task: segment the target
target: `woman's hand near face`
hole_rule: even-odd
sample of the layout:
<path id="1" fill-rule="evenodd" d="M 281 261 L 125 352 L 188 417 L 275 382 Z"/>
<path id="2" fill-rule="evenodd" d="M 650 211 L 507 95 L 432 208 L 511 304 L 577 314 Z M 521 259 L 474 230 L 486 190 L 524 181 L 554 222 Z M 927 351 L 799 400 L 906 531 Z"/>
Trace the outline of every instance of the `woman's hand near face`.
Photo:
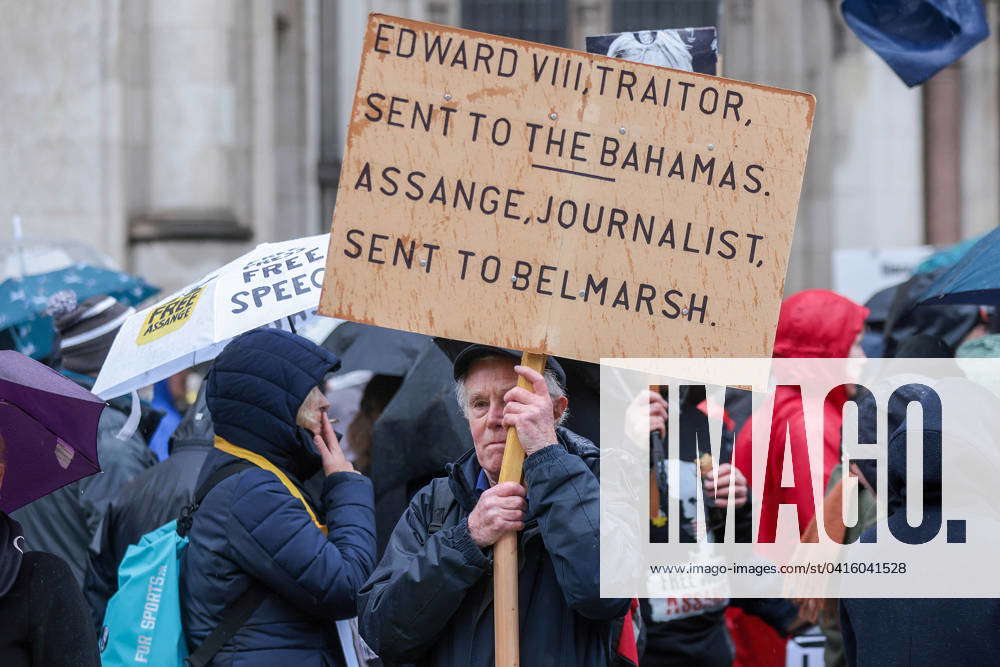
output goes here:
<path id="1" fill-rule="evenodd" d="M 325 410 L 321 415 L 321 435 L 314 435 L 314 443 L 321 456 L 324 475 L 328 475 L 338 472 L 357 472 L 350 461 L 345 456 Z"/>

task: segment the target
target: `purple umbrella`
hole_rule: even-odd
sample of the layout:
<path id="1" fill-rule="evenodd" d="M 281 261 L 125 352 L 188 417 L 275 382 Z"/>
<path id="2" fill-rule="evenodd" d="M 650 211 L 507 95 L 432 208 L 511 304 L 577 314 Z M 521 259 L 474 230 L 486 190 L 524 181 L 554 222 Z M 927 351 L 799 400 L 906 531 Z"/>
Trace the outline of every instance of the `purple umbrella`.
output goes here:
<path id="1" fill-rule="evenodd" d="M 101 399 L 44 365 L 15 351 L 0 351 L 0 462 L 6 464 L 0 491 L 0 510 L 8 513 L 76 480 L 100 471 L 97 453 L 97 431 L 99 419 L 105 405 Z"/>

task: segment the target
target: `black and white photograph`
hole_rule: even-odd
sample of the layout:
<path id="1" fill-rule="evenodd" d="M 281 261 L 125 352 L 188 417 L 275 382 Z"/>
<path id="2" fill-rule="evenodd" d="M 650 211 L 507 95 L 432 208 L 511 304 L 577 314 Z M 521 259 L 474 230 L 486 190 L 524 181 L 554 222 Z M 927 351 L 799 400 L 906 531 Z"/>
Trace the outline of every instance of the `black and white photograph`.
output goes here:
<path id="1" fill-rule="evenodd" d="M 712 75 L 717 75 L 718 51 L 717 31 L 715 27 L 696 27 L 688 28 L 632 31 L 586 37 L 586 46 L 588 52 L 645 64 Z"/>

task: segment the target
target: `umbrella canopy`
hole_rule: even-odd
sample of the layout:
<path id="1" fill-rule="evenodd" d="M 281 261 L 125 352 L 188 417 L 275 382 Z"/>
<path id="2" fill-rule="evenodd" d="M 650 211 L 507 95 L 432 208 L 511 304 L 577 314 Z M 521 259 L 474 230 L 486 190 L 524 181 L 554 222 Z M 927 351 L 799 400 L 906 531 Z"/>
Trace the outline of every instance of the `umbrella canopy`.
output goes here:
<path id="1" fill-rule="evenodd" d="M 322 345 L 336 354 L 341 361 L 340 375 L 359 370 L 365 370 L 377 374 L 401 377 L 406 375 L 425 346 L 429 344 L 429 336 L 352 322 L 344 322 L 333 331 Z"/>
<path id="2" fill-rule="evenodd" d="M 401 385 L 374 425 L 371 455 L 371 474 L 374 486 L 378 552 L 382 552 L 396 523 L 405 510 L 413 494 L 434 478 L 445 475 L 445 466 L 473 446 L 468 423 L 462 414 L 455 399 L 450 358 L 437 346 L 427 344 Z"/>
<path id="3" fill-rule="evenodd" d="M 92 246 L 78 241 L 33 238 L 29 237 L 0 242 L 0 281 L 13 277 L 20 277 L 50 272 L 76 265 L 84 265 L 108 269 L 116 269 L 112 259 Z"/>
<path id="4" fill-rule="evenodd" d="M 939 279 L 946 269 L 939 269 L 926 273 L 917 273 L 896 288 L 891 308 L 883 329 L 883 344 L 882 357 L 896 357 L 896 349 L 901 341 L 913 335 L 923 334 L 940 338 L 951 348 L 957 347 L 967 334 L 978 324 L 980 319 L 978 307 L 969 305 L 947 304 L 920 307 L 919 302 L 929 286 Z"/>
<path id="5" fill-rule="evenodd" d="M 117 396 L 161 380 L 179 371 L 215 358 L 234 336 L 258 327 L 270 325 L 298 332 L 315 321 L 324 275 L 329 233 L 285 242 L 261 244 L 257 248 L 127 319 L 119 331 L 94 387 L 94 393 L 105 398 Z"/>
<path id="6" fill-rule="evenodd" d="M 981 0 L 843 0 L 841 8 L 845 21 L 858 37 L 882 58 L 907 85 L 911 87 L 922 83 L 958 59 L 990 34 L 985 8 Z"/>
<path id="7" fill-rule="evenodd" d="M 99 419 L 105 405 L 99 398 L 46 366 L 14 351 L 0 351 L 0 462 L 5 463 L 5 472 L 0 490 L 0 510 L 8 513 L 76 480 L 100 471 L 97 453 L 97 432 Z"/>
<path id="8" fill-rule="evenodd" d="M 36 358 L 43 358 L 50 353 L 54 332 L 54 326 L 51 318 L 43 314 L 52 295 L 59 291 L 70 290 L 75 293 L 79 302 L 96 295 L 105 294 L 129 305 L 136 305 L 160 291 L 140 278 L 109 269 L 81 264 L 71 266 L 45 273 L 9 278 L 0 283 L 0 330 L 8 330 L 18 351 Z"/>
<path id="9" fill-rule="evenodd" d="M 921 262 L 914 271 L 914 273 L 923 273 L 933 271 L 937 269 L 951 267 L 961 259 L 969 249 L 979 241 L 985 234 L 959 242 L 936 252 Z"/>
<path id="10" fill-rule="evenodd" d="M 921 305 L 957 304 L 1000 305 L 1000 227 L 990 232 L 973 245 L 958 262 L 942 274 L 929 286 L 920 299 Z"/>

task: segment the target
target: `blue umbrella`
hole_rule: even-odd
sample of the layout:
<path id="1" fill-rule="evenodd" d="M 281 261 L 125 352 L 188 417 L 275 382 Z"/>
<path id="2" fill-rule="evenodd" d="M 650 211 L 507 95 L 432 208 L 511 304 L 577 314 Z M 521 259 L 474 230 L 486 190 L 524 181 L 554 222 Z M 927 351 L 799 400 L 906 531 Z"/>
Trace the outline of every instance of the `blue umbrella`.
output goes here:
<path id="1" fill-rule="evenodd" d="M 106 294 L 130 305 L 136 305 L 160 291 L 140 278 L 116 271 L 82 264 L 78 264 L 51 272 L 8 279 L 0 283 L 0 332 L 6 331 L 20 352 L 38 359 L 46 357 L 50 353 L 54 331 L 54 325 L 51 318 L 44 315 L 49 299 L 54 293 L 64 290 L 76 292 L 78 302 L 100 294 Z"/>
<path id="2" fill-rule="evenodd" d="M 948 267 L 952 266 L 960 260 L 970 248 L 978 242 L 986 234 L 967 239 L 937 251 L 919 264 L 914 271 L 914 273 L 926 273 L 944 267 Z"/>
<path id="3" fill-rule="evenodd" d="M 983 0 L 843 0 L 841 7 L 846 23 L 858 37 L 879 55 L 909 87 L 922 83 L 939 71 L 957 60 L 977 44 L 989 36 L 989 27 Z"/>
<path id="4" fill-rule="evenodd" d="M 969 249 L 961 259 L 932 283 L 920 299 L 918 304 L 961 304 L 1000 305 L 1000 227 L 983 237 Z"/>

